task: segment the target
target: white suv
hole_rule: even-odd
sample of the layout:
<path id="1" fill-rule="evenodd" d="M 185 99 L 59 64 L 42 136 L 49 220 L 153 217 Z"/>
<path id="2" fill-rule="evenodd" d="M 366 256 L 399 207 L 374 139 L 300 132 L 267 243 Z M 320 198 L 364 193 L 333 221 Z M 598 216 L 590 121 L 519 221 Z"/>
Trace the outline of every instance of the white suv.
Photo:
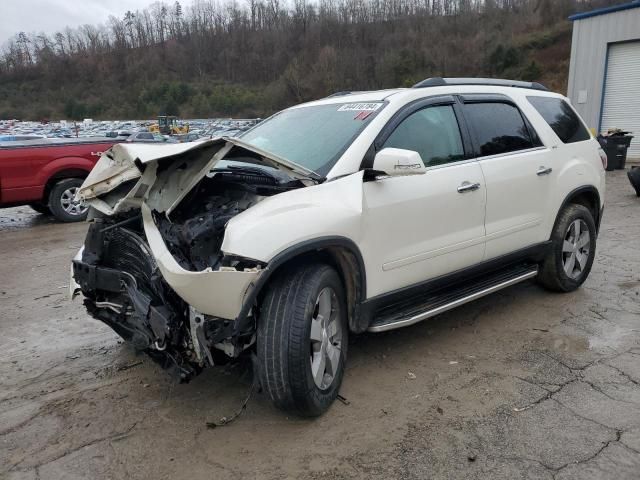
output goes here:
<path id="1" fill-rule="evenodd" d="M 73 294 L 81 290 L 89 312 L 185 381 L 205 367 L 252 354 L 261 385 L 278 407 L 308 416 L 324 413 L 339 393 L 347 356 L 348 334 L 379 332 L 410 325 L 495 291 L 532 278 L 551 290 L 569 292 L 582 285 L 591 270 L 604 198 L 606 157 L 566 99 L 537 84 L 503 80 L 434 78 L 407 89 L 341 93 L 279 112 L 239 137 L 173 145 L 116 145 L 103 155 L 78 195 L 91 206 L 89 231 L 84 246 L 73 261 Z"/>

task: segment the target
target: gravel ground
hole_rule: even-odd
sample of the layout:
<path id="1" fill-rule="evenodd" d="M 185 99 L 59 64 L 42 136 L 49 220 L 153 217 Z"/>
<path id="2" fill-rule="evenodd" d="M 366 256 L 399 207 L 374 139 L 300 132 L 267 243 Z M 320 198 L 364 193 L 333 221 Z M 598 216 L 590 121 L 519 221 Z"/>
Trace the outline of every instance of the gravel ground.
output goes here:
<path id="1" fill-rule="evenodd" d="M 205 423 L 230 414 L 238 407 L 252 381 L 243 367 L 207 371 L 188 385 L 177 385 L 145 356 L 138 356 L 105 326 L 87 316 L 80 302 L 70 303 L 67 297 L 69 262 L 82 241 L 87 225 L 62 225 L 24 208 L 0 210 L 0 479 L 172 479 L 249 478 L 356 479 L 387 478 L 516 479 L 640 479 L 640 199 L 636 198 L 622 171 L 608 175 L 607 203 L 596 259 L 590 278 L 579 291 L 566 295 L 547 293 L 533 283 L 521 284 L 418 325 L 385 334 L 369 334 L 353 339 L 342 394 L 349 404 L 337 402 L 325 416 L 314 420 L 293 419 L 274 409 L 263 394 L 253 396 L 244 415 L 228 426 L 211 429 Z"/>

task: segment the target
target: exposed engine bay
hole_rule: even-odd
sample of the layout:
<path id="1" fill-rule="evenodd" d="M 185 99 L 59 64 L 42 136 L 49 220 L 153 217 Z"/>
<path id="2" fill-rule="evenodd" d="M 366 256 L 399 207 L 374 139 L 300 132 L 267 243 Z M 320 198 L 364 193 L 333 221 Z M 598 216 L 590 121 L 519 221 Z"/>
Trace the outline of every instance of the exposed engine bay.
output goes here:
<path id="1" fill-rule="evenodd" d="M 172 254 L 183 268 L 190 270 L 201 270 L 207 268 L 217 269 L 223 256 L 220 251 L 226 225 L 229 220 L 266 197 L 302 186 L 299 182 L 274 169 L 233 162 L 233 164 L 216 170 L 202 180 L 172 213 L 170 218 L 154 211 L 154 220 Z"/>
<path id="2" fill-rule="evenodd" d="M 171 370 L 183 381 L 187 381 L 207 366 L 224 363 L 250 348 L 255 343 L 255 321 L 243 321 L 240 327 L 234 320 L 217 318 L 199 313 L 174 291 L 163 277 L 151 251 L 140 208 L 128 208 L 110 215 L 91 209 L 92 219 L 82 252 L 73 262 L 73 276 L 85 297 L 85 306 L 92 316 L 108 325 L 138 350 L 146 352 L 164 368 Z M 248 264 L 243 259 L 226 258 L 221 248 L 227 222 L 267 197 L 305 186 L 301 181 L 276 168 L 259 164 L 254 156 L 238 149 L 202 177 L 183 197 L 170 212 L 151 209 L 153 221 L 167 248 L 181 268 L 194 272 L 226 268 L 241 271 L 247 268 L 259 269 L 262 265 Z"/>

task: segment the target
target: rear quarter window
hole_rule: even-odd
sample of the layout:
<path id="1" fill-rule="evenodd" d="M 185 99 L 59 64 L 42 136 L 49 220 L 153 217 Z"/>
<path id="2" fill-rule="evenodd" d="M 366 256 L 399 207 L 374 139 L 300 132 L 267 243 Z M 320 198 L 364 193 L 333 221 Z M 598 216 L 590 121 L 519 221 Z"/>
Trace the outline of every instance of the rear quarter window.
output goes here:
<path id="1" fill-rule="evenodd" d="M 591 138 L 589 133 L 582 123 L 579 118 L 567 102 L 559 98 L 530 96 L 527 99 L 549 125 L 563 143 L 573 143 L 587 140 Z"/>

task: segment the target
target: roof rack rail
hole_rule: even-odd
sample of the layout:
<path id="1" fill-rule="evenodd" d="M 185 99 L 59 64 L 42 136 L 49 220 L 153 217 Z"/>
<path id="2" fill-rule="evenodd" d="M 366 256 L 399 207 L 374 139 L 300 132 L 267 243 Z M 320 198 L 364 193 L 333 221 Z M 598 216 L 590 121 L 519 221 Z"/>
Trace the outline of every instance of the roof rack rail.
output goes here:
<path id="1" fill-rule="evenodd" d="M 440 86 L 451 86 L 456 85 L 460 86 L 465 85 L 475 85 L 498 86 L 524 88 L 538 90 L 548 91 L 548 88 L 537 82 L 529 82 L 513 80 L 503 79 L 477 78 L 451 78 L 433 77 L 424 80 L 414 85 L 413 88 L 420 88 Z"/>
<path id="2" fill-rule="evenodd" d="M 324 98 L 328 98 L 342 96 L 349 95 L 357 92 L 347 91 L 339 91 L 329 95 L 326 97 Z"/>

